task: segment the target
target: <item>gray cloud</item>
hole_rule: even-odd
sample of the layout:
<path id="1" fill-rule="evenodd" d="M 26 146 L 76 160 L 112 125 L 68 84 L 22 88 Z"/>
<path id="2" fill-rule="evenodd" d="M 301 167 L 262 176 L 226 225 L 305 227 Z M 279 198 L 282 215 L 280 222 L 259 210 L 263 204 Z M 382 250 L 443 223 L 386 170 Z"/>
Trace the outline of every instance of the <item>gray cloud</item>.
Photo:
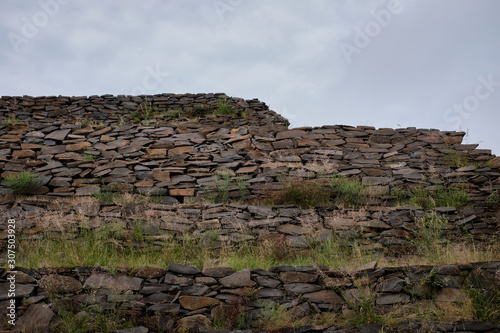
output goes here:
<path id="1" fill-rule="evenodd" d="M 315 0 L 310 1 L 288 0 L 218 0 L 112 1 L 100 2 L 93 0 L 82 1 L 42 0 L 38 2 L 5 2 L 0 17 L 0 46 L 0 95 L 58 95 L 129 94 L 140 90 L 148 93 L 175 92 L 221 92 L 245 98 L 258 98 L 289 117 L 294 126 L 334 124 L 369 125 L 380 127 L 410 126 L 448 130 L 460 129 L 469 132 L 468 140 L 500 154 L 500 145 L 494 124 L 499 124 L 500 85 L 471 111 L 459 113 L 453 107 L 473 100 L 479 77 L 492 76 L 494 82 L 500 82 L 500 44 L 496 35 L 500 28 L 500 3 L 494 0 L 472 1 L 461 0 L 339 1 Z M 367 45 L 356 46 L 355 39 L 360 30 L 369 35 Z M 347 44 L 357 48 L 348 62 L 341 48 Z M 156 80 L 151 78 L 151 70 L 160 72 Z M 398 13 L 383 16 L 396 7 Z"/>

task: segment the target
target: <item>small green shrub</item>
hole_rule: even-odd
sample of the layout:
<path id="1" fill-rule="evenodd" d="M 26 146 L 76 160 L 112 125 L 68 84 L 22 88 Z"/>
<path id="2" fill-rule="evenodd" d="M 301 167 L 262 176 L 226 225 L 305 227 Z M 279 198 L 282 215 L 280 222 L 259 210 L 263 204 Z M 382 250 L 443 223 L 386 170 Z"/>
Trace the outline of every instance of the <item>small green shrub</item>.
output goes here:
<path id="1" fill-rule="evenodd" d="M 392 188 L 391 189 L 389 193 L 389 197 L 396 202 L 397 206 L 401 204 L 409 198 L 409 196 L 402 186 L 396 186 Z"/>
<path id="2" fill-rule="evenodd" d="M 188 116 L 196 118 L 197 117 L 202 117 L 211 110 L 208 109 L 208 108 L 200 106 L 195 106 L 193 109 L 188 112 Z"/>
<path id="3" fill-rule="evenodd" d="M 3 125 L 9 129 L 13 128 L 14 126 L 19 124 L 23 124 L 23 121 L 18 118 L 17 119 L 17 115 L 12 113 L 8 118 L 3 121 Z"/>
<path id="4" fill-rule="evenodd" d="M 437 243 L 441 241 L 443 234 L 444 229 L 447 227 L 449 221 L 445 217 L 441 216 L 436 213 L 432 213 L 428 215 L 417 219 L 415 223 L 416 227 L 411 231 L 416 238 L 411 240 L 416 246 L 419 253 L 423 255 L 432 255 L 433 250 Z"/>
<path id="5" fill-rule="evenodd" d="M 24 195 L 31 194 L 42 185 L 42 179 L 34 174 L 30 172 L 26 171 L 21 171 L 14 175 L 7 176 L 4 181 L 4 185 L 12 190 L 15 195 Z"/>
<path id="6" fill-rule="evenodd" d="M 273 332 L 278 331 L 284 329 L 293 327 L 295 319 L 287 308 L 281 305 L 269 302 L 265 304 L 264 308 L 261 309 L 261 313 L 258 325 L 263 328 L 267 332 Z"/>
<path id="7" fill-rule="evenodd" d="M 270 204 L 279 205 L 293 204 L 298 207 L 310 207 L 326 205 L 330 203 L 331 192 L 324 181 L 320 179 L 312 179 L 302 180 L 297 179 L 293 180 L 290 180 L 285 183 L 283 190 L 268 192 L 265 197 Z"/>
<path id="8" fill-rule="evenodd" d="M 357 179 L 349 179 L 344 176 L 333 176 L 329 178 L 329 184 L 332 189 L 335 196 L 335 203 L 343 205 L 349 207 L 358 207 L 363 205 L 366 203 L 368 187 L 361 182 Z"/>
<path id="9" fill-rule="evenodd" d="M 91 149 L 86 149 L 82 154 L 84 160 L 89 161 L 93 161 L 97 159 L 97 156 L 92 153 L 95 152 Z"/>
<path id="10" fill-rule="evenodd" d="M 450 207 L 452 206 L 458 209 L 468 206 L 470 203 L 470 197 L 467 191 L 463 188 L 447 187 L 449 188 L 439 187 L 433 190 L 429 190 L 423 186 L 415 186 L 405 191 L 402 187 L 396 187 L 391 190 L 390 196 L 396 203 L 398 206 L 404 204 L 419 207 L 423 209 L 429 209 L 439 207 Z"/>
<path id="11" fill-rule="evenodd" d="M 484 322 L 489 322 L 496 323 L 500 322 L 500 287 L 496 286 L 493 286 L 485 289 L 475 288 L 471 286 L 468 290 L 469 297 L 471 298 L 474 309 L 475 315 L 475 319 Z"/>
<path id="12" fill-rule="evenodd" d="M 408 191 L 408 203 L 409 205 L 419 207 L 424 209 L 428 209 L 434 206 L 434 202 L 428 190 L 423 186 L 417 186 L 410 188 Z"/>
<path id="13" fill-rule="evenodd" d="M 452 206 L 458 209 L 468 206 L 470 202 L 470 197 L 468 193 L 467 193 L 465 189 L 455 188 L 449 187 L 451 188 L 445 188 L 441 187 L 434 191 L 432 195 L 435 201 L 435 207 L 450 207 Z"/>
<path id="14" fill-rule="evenodd" d="M 117 193 L 102 190 L 92 195 L 100 202 L 112 202 L 117 199 L 118 195 Z"/>
<path id="15" fill-rule="evenodd" d="M 232 117 L 234 117 L 236 115 L 236 111 L 234 107 L 229 104 L 225 98 L 220 98 L 217 104 L 217 108 L 214 113 L 216 115 L 228 115 Z"/>
<path id="16" fill-rule="evenodd" d="M 381 324 L 383 325 L 387 322 L 384 316 L 378 309 L 375 302 L 377 296 L 375 291 L 368 285 L 368 281 L 366 279 L 354 280 L 355 287 L 356 285 L 358 293 L 354 298 L 343 297 L 348 300 L 347 303 L 354 313 L 346 320 L 349 324 L 354 326 L 366 324 Z"/>
<path id="17" fill-rule="evenodd" d="M 236 176 L 232 170 L 221 170 L 216 172 L 215 177 L 215 194 L 211 189 L 206 195 L 206 199 L 211 202 L 220 202 L 225 203 L 229 202 L 230 196 L 230 192 L 237 189 L 239 192 L 239 199 L 245 200 L 247 194 L 247 190 L 249 186 L 248 182 L 242 177 Z"/>
<path id="18" fill-rule="evenodd" d="M 93 119 L 85 118 L 84 118 L 80 120 L 80 127 L 83 128 L 89 127 L 89 126 L 93 128 L 103 128 L 106 126 L 104 122 L 99 122 Z"/>
<path id="19" fill-rule="evenodd" d="M 153 116 L 157 115 L 159 112 L 157 108 L 153 106 L 151 102 L 148 102 L 147 96 L 146 95 L 144 103 L 140 104 L 139 108 L 137 110 L 130 114 L 130 117 L 136 122 L 140 122 L 142 117 L 143 121 L 142 122 L 143 125 L 147 125 L 150 118 Z"/>
<path id="20" fill-rule="evenodd" d="M 493 206 L 500 202 L 500 195 L 498 190 L 496 191 L 491 193 L 488 197 L 486 201 L 486 202 L 489 206 Z"/>
<path id="21" fill-rule="evenodd" d="M 448 165 L 453 166 L 459 168 L 466 166 L 475 165 L 475 164 L 467 154 L 467 151 L 462 151 L 464 152 L 457 151 L 450 148 L 450 152 L 445 156 L 445 160 Z"/>

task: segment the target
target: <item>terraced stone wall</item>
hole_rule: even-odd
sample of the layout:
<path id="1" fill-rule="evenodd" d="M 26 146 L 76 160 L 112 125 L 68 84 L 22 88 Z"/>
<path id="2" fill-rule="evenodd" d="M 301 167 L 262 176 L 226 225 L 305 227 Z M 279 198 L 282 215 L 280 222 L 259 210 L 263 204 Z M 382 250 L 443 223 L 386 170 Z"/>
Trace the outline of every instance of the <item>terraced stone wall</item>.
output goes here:
<path id="1" fill-rule="evenodd" d="M 116 225 L 130 232 L 119 239 L 125 247 L 133 245 L 133 231 L 140 227 L 145 239 L 158 246 L 166 246 L 175 238 L 179 239 L 184 235 L 195 236 L 208 247 L 237 246 L 253 241 L 268 239 L 292 248 L 308 248 L 321 242 L 341 240 L 344 246 L 351 246 L 354 239 L 360 239 L 365 249 L 378 250 L 384 249 L 400 253 L 411 252 L 413 247 L 411 240 L 419 234 L 418 220 L 433 214 L 448 220 L 443 236 L 449 239 L 462 239 L 466 233 L 476 240 L 488 240 L 498 233 L 498 221 L 494 213 L 477 208 L 469 208 L 458 210 L 453 207 L 444 207 L 426 211 L 413 207 L 395 207 L 370 206 L 363 209 L 340 209 L 334 206 L 303 209 L 292 206 L 280 206 L 274 207 L 228 204 L 194 205 L 134 204 L 101 204 L 94 202 L 77 202 L 70 200 L 56 202 L 31 199 L 17 204 L 5 202 L 0 207 L 5 212 L 0 229 L 0 238 L 5 250 L 8 235 L 7 218 L 15 219 L 18 238 L 40 237 L 40 235 L 55 235 L 72 239 L 86 229 L 92 230 L 111 225 Z"/>
<path id="2" fill-rule="evenodd" d="M 65 228 L 84 227 L 99 219 L 108 222 L 116 221 L 130 228 L 137 211 L 144 211 L 143 218 L 152 237 L 165 233 L 193 232 L 202 236 L 212 229 L 218 230 L 220 240 L 236 243 L 270 233 L 279 233 L 291 246 L 306 247 L 312 235 L 317 239 L 328 239 L 334 232 L 344 237 L 345 233 L 363 234 L 370 238 L 371 245 L 399 245 L 410 235 L 414 221 L 426 213 L 415 207 L 394 208 L 388 193 L 396 187 L 406 188 L 417 185 L 430 189 L 437 186 L 467 188 L 474 206 L 460 211 L 451 206 L 436 209 L 442 214 L 447 214 L 452 222 L 449 227 L 450 234 L 466 230 L 476 239 L 486 239 L 498 230 L 499 208 L 487 204 L 488 198 L 499 194 L 500 186 L 500 159 L 475 145 L 461 143 L 465 133 L 413 128 L 395 129 L 377 129 L 367 126 L 354 127 L 341 125 L 287 129 L 288 121 L 275 113 L 260 101 L 229 97 L 223 94 L 163 94 L 151 96 L 30 97 L 1 97 L 0 102 L 0 174 L 2 178 L 23 170 L 32 171 L 44 180 L 36 194 L 49 198 L 71 198 L 57 203 L 50 199 L 25 200 L 22 204 L 9 200 L 0 203 L 0 207 L 5 211 L 0 228 L 5 239 L 7 216 L 18 219 L 20 232 L 32 234 L 52 227 L 43 221 L 54 221 L 53 214 L 68 215 L 57 220 L 66 222 Z M 251 205 L 186 205 L 187 202 L 204 201 L 218 193 L 224 176 L 220 174 L 226 174 L 225 190 L 229 199 L 251 202 L 271 190 L 280 190 L 287 181 L 339 176 L 356 177 L 377 194 L 363 209 L 340 209 L 336 206 L 302 210 L 295 207 L 256 208 Z M 101 191 L 140 193 L 156 196 L 161 204 L 149 204 L 146 208 L 124 203 L 78 203 L 78 198 L 84 199 Z M 233 107 L 231 115 L 218 114 L 217 109 L 220 102 Z M 13 115 L 23 123 L 8 127 L 4 121 Z M 0 192 L 7 194 L 10 190 L 1 185 Z M 153 113 L 145 118 L 144 113 L 148 107 Z M 184 207 L 173 207 L 178 203 L 184 203 Z"/>
<path id="3" fill-rule="evenodd" d="M 412 128 L 400 129 L 377 129 L 366 126 L 328 126 L 287 130 L 288 121 L 270 110 L 265 104 L 255 100 L 246 100 L 215 94 L 182 95 L 162 94 L 145 98 L 134 96 L 48 97 L 1 97 L 0 104 L 0 170 L 2 178 L 21 170 L 31 171 L 43 178 L 43 185 L 36 193 L 59 197 L 91 195 L 101 189 L 148 193 L 156 195 L 171 196 L 165 201 L 183 201 L 216 186 L 216 171 L 227 170 L 246 183 L 247 200 L 263 193 L 264 189 L 280 188 L 280 180 L 284 177 L 310 178 L 332 175 L 357 176 L 367 185 L 379 187 L 382 193 L 387 193 L 391 187 L 416 183 L 431 186 L 439 184 L 449 185 L 466 183 L 473 195 L 473 200 L 480 201 L 499 188 L 499 175 L 500 159 L 492 155 L 490 150 L 476 149 L 477 145 L 460 144 L 465 133 Z M 234 115 L 213 115 L 217 102 L 223 99 L 235 108 Z M 157 109 L 157 114 L 147 119 L 137 119 L 132 114 L 137 111 L 141 113 L 145 104 Z M 24 122 L 9 128 L 2 124 L 11 115 L 15 115 Z M 233 183 L 229 195 L 236 196 L 241 195 Z M 467 162 L 462 168 L 453 165 L 458 158 Z M 173 117 L 171 111 L 180 112 Z"/>

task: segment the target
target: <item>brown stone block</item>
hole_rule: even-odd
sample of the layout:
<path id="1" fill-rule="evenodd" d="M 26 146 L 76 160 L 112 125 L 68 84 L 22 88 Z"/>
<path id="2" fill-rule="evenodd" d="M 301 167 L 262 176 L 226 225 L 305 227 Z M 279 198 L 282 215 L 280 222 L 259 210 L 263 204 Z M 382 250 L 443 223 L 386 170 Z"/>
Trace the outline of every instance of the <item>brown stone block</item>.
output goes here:
<path id="1" fill-rule="evenodd" d="M 24 150 L 17 150 L 13 151 L 12 156 L 14 158 L 19 159 L 35 157 L 36 153 L 32 150 L 31 149 L 28 149 Z"/>
<path id="2" fill-rule="evenodd" d="M 91 147 L 91 144 L 88 142 L 82 142 L 73 144 L 69 145 L 66 145 L 66 151 L 69 152 L 73 152 L 82 151 L 87 149 Z"/>
<path id="3" fill-rule="evenodd" d="M 189 188 L 185 189 L 170 189 L 169 191 L 169 195 L 172 196 L 194 196 L 195 190 L 192 188 Z"/>
<path id="4" fill-rule="evenodd" d="M 165 169 L 160 168 L 157 168 L 153 169 L 153 177 L 155 180 L 162 181 L 170 181 L 170 172 L 165 170 Z"/>
<path id="5" fill-rule="evenodd" d="M 192 146 L 180 146 L 182 147 L 178 147 L 168 150 L 168 155 L 169 157 L 182 154 L 189 154 L 193 152 L 194 147 Z"/>

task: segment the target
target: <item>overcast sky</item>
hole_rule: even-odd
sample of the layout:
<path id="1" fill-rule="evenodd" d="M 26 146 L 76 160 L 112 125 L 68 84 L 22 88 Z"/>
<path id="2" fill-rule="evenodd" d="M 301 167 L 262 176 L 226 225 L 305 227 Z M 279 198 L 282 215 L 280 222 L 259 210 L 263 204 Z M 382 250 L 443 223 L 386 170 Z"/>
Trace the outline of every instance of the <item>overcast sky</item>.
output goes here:
<path id="1" fill-rule="evenodd" d="M 247 99 L 258 98 L 289 119 L 293 127 L 343 124 L 356 126 L 437 128 L 443 130 L 462 130 L 468 132 L 467 143 L 476 143 L 500 156 L 500 0 L 164 0 L 122 0 L 118 1 L 74 0 L 8 1 L 2 0 L 0 15 L 0 95 L 54 95 L 81 96 L 109 94 L 136 94 L 218 92 Z"/>

